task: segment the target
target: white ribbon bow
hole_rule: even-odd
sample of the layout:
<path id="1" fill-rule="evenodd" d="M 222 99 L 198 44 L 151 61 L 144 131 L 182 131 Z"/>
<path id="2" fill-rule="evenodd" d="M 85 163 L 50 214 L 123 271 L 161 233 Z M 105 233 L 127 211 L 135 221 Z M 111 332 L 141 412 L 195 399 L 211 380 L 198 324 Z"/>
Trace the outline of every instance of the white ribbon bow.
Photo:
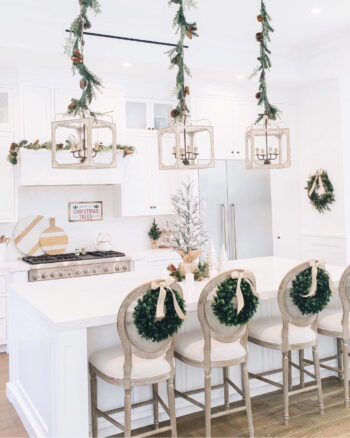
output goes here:
<path id="1" fill-rule="evenodd" d="M 317 261 L 313 260 L 309 262 L 310 266 L 312 269 L 312 283 L 308 294 L 303 296 L 306 298 L 311 297 L 316 295 L 317 287 L 317 277 L 318 269 L 320 269 L 324 271 L 328 276 L 329 280 L 329 287 L 331 291 L 333 294 L 337 294 L 337 292 L 333 285 L 331 278 L 328 272 L 325 268 L 325 262 L 323 261 Z"/>
<path id="2" fill-rule="evenodd" d="M 311 177 L 314 177 L 314 180 L 311 188 L 308 193 L 308 194 L 310 198 L 315 190 L 316 190 L 317 184 L 317 182 L 320 188 L 320 194 L 323 195 L 326 193 L 326 192 L 322 179 L 323 170 L 318 170 L 316 173 L 311 175 Z"/>
<path id="3" fill-rule="evenodd" d="M 249 271 L 234 271 L 230 274 L 232 279 L 237 279 L 236 297 L 232 298 L 234 302 L 234 298 L 237 298 L 237 316 L 245 306 L 243 294 L 241 290 L 241 283 L 243 279 L 249 284 L 252 292 L 255 296 L 259 298 L 259 296 L 256 291 L 256 289 L 253 284 L 248 277 L 250 273 Z"/>
<path id="4" fill-rule="evenodd" d="M 152 290 L 160 289 L 157 303 L 155 320 L 162 320 L 165 316 L 165 304 L 166 292 L 167 292 L 166 288 L 168 288 L 168 291 L 172 293 L 174 307 L 175 311 L 180 319 L 185 320 L 186 318 L 179 305 L 174 291 L 169 287 L 175 282 L 175 278 L 170 277 L 165 280 L 153 281 L 151 285 Z"/>

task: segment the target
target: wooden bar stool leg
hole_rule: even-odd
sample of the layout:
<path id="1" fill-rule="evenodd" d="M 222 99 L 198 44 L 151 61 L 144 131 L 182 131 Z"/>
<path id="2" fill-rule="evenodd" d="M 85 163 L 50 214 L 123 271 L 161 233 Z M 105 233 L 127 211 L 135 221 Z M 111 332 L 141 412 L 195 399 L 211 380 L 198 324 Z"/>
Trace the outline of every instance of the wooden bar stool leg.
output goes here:
<path id="1" fill-rule="evenodd" d="M 153 407 L 154 421 L 154 425 L 157 430 L 159 427 L 159 406 L 157 397 L 158 393 L 158 384 L 154 384 L 152 385 L 153 401 Z"/>
<path id="2" fill-rule="evenodd" d="M 324 406 L 323 399 L 322 384 L 320 374 L 320 363 L 318 353 L 317 346 L 313 346 L 313 356 L 315 373 L 318 389 L 318 397 L 319 403 L 320 415 L 324 415 Z"/>
<path id="3" fill-rule="evenodd" d="M 284 409 L 284 424 L 288 426 L 289 418 L 289 367 L 288 352 L 283 352 L 283 387 Z"/>
<path id="4" fill-rule="evenodd" d="M 348 360 L 348 345 L 347 340 L 343 340 L 343 347 L 342 345 L 343 353 L 343 361 L 344 381 L 344 389 L 345 407 L 349 408 L 350 406 L 349 393 L 349 381 Z"/>
<path id="5" fill-rule="evenodd" d="M 168 391 L 168 401 L 170 417 L 171 431 L 171 436 L 172 438 L 176 438 L 177 436 L 176 414 L 175 400 L 174 387 L 174 379 L 170 378 L 167 385 Z"/>
<path id="6" fill-rule="evenodd" d="M 288 376 L 289 386 L 289 390 L 292 391 L 293 382 L 292 381 L 292 364 L 291 366 L 292 358 L 292 353 L 290 350 L 288 353 Z"/>
<path id="7" fill-rule="evenodd" d="M 206 369 L 205 374 L 205 422 L 206 438 L 210 438 L 211 436 L 211 376 L 210 369 L 208 372 Z"/>
<path id="8" fill-rule="evenodd" d="M 131 389 L 125 389 L 124 402 L 124 409 L 125 407 L 124 416 L 124 437 L 128 438 L 131 437 Z"/>
<path id="9" fill-rule="evenodd" d="M 227 380 L 228 378 L 228 367 L 224 367 L 223 370 L 224 391 L 224 397 L 225 409 L 228 410 L 229 408 L 229 385 Z"/>
<path id="10" fill-rule="evenodd" d="M 243 391 L 245 403 L 247 410 L 247 415 L 248 425 L 249 437 L 252 438 L 254 437 L 254 431 L 252 415 L 251 400 L 250 396 L 249 379 L 248 373 L 247 364 L 245 361 L 243 364 L 242 362 L 242 373 L 243 387 Z"/>
<path id="11" fill-rule="evenodd" d="M 91 409 L 92 431 L 92 437 L 94 438 L 98 437 L 97 413 L 96 408 L 97 410 L 97 379 L 96 374 L 92 371 L 90 369 L 90 381 L 91 403 Z"/>
<path id="12" fill-rule="evenodd" d="M 342 353 L 343 355 L 342 344 L 342 339 L 338 338 L 337 339 L 337 352 L 338 368 L 339 370 L 343 370 L 342 365 L 343 367 Z M 338 373 L 338 379 L 341 380 L 345 377 L 343 375 L 342 373 Z"/>
<path id="13" fill-rule="evenodd" d="M 304 388 L 304 349 L 300 349 L 302 350 L 299 350 L 299 363 L 300 371 L 299 369 L 300 380 L 300 384 L 301 388 Z"/>

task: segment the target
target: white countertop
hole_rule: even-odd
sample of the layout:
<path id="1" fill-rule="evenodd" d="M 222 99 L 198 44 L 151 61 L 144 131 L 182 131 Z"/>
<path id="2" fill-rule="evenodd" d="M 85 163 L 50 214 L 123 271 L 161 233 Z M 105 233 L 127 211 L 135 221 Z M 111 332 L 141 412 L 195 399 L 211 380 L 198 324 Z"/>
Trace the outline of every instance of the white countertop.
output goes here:
<path id="1" fill-rule="evenodd" d="M 133 260 L 149 260 L 147 261 L 155 260 L 160 261 L 165 260 L 169 260 L 180 259 L 179 254 L 175 251 L 169 248 L 165 248 L 161 249 L 136 250 L 126 251 L 126 256 L 130 257 Z"/>
<path id="2" fill-rule="evenodd" d="M 0 264 L 0 276 L 2 273 L 7 274 L 13 272 L 20 272 L 24 271 L 25 272 L 29 270 L 30 266 L 29 264 L 20 260 L 13 260 L 15 261 L 11 261 L 5 262 Z"/>
<path id="3" fill-rule="evenodd" d="M 157 278 L 163 278 L 167 275 L 165 271 L 132 272 L 77 278 L 54 280 L 31 283 L 11 284 L 11 293 L 16 292 L 35 309 L 48 322 L 58 329 L 68 328 L 87 327 L 110 324 L 116 322 L 116 314 L 125 296 L 132 290 L 139 285 Z M 270 299 L 276 297 L 279 284 L 285 274 L 301 261 L 299 260 L 274 257 L 264 257 L 266 258 L 248 259 L 228 262 L 227 269 L 234 268 L 240 268 L 249 269 L 254 272 L 257 282 L 257 290 L 262 300 Z M 189 288 L 185 281 L 181 283 L 186 301 L 188 311 L 195 311 L 200 293 L 208 280 L 194 283 L 194 288 Z M 344 268 L 340 266 L 326 265 L 336 287 Z"/>

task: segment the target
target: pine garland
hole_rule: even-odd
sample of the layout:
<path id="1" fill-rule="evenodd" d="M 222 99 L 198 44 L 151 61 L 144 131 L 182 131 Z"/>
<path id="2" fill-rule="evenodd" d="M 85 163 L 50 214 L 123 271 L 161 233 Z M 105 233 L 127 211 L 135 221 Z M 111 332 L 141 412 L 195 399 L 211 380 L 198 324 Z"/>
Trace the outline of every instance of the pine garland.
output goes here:
<path id="1" fill-rule="evenodd" d="M 27 140 L 23 140 L 18 143 L 13 142 L 10 147 L 7 159 L 11 163 L 15 166 L 18 162 L 18 154 L 21 148 L 32 150 L 52 150 L 52 143 L 51 141 L 40 143 L 38 139 L 33 142 L 28 142 Z M 117 150 L 123 150 L 123 157 L 134 153 L 136 149 L 132 146 L 124 145 L 117 144 Z M 67 138 L 65 144 L 61 143 L 56 145 L 57 150 L 71 150 L 71 142 Z M 112 145 L 106 146 L 100 144 L 97 152 L 105 152 L 110 151 L 113 147 Z"/>
<path id="2" fill-rule="evenodd" d="M 325 190 L 325 194 L 320 194 L 316 191 L 320 186 L 317 174 L 311 176 L 308 180 L 305 188 L 307 191 L 310 202 L 319 213 L 323 213 L 331 210 L 329 205 L 335 202 L 334 189 L 332 184 L 328 177 L 328 173 L 324 170 L 322 170 L 321 175 L 322 182 Z M 310 194 L 310 192 L 314 184 L 316 178 L 316 189 Z"/>
<path id="3" fill-rule="evenodd" d="M 229 278 L 218 285 L 217 290 L 212 303 L 212 308 L 215 315 L 221 323 L 227 326 L 245 325 L 253 316 L 257 310 L 259 302 L 259 298 L 254 295 L 248 282 L 242 279 L 241 284 L 241 289 L 244 299 L 244 307 L 238 315 L 237 313 L 237 309 L 233 307 L 232 301 L 236 294 L 237 284 L 238 280 Z"/>
<path id="4" fill-rule="evenodd" d="M 264 0 L 261 0 L 261 6 L 260 15 L 258 15 L 257 19 L 262 25 L 262 32 L 258 32 L 256 35 L 256 39 L 260 44 L 260 55 L 258 58 L 260 65 L 253 71 L 252 77 L 256 75 L 260 72 L 259 83 L 259 91 L 256 95 L 259 105 L 264 107 L 264 112 L 259 114 L 256 123 L 260 122 L 266 115 L 271 120 L 276 120 L 280 112 L 278 108 L 270 103 L 267 94 L 266 71 L 270 69 L 272 64 L 270 58 L 271 52 L 267 45 L 271 41 L 270 37 L 270 33 L 275 31 L 270 24 L 271 18 L 266 9 Z"/>
<path id="5" fill-rule="evenodd" d="M 317 287 L 316 294 L 313 296 L 305 298 L 310 289 L 312 282 L 312 269 L 311 266 L 296 276 L 292 283 L 292 287 L 290 291 L 290 296 L 293 302 L 303 314 L 315 314 L 320 312 L 328 305 L 332 293 L 329 286 L 329 278 L 326 272 L 322 269 L 318 269 L 317 274 Z"/>
<path id="6" fill-rule="evenodd" d="M 73 74 L 77 73 L 81 76 L 80 83 L 80 88 L 82 89 L 82 93 L 79 99 L 72 98 L 68 108 L 68 113 L 71 114 L 84 116 L 85 112 L 89 111 L 89 107 L 93 99 L 100 90 L 102 84 L 99 78 L 87 68 L 84 62 L 84 57 L 83 53 L 85 44 L 84 39 L 84 30 L 91 28 L 91 23 L 87 15 L 89 10 L 92 10 L 96 14 L 100 13 L 100 6 L 98 0 L 79 0 L 80 8 L 80 12 L 78 16 L 71 25 L 70 30 L 70 37 L 66 49 L 66 53 L 71 57 Z M 96 114 L 90 111 L 92 115 Z"/>
<path id="7" fill-rule="evenodd" d="M 178 101 L 176 108 L 171 111 L 171 117 L 177 122 L 184 123 L 189 114 L 189 109 L 186 103 L 186 96 L 190 94 L 190 90 L 188 86 L 185 86 L 185 78 L 186 74 L 190 77 L 190 71 L 184 61 L 184 42 L 186 35 L 190 40 L 194 36 L 198 36 L 197 31 L 197 26 L 195 22 L 191 23 L 187 21 L 184 12 L 185 7 L 190 7 L 194 6 L 194 2 L 191 0 L 169 0 L 169 4 L 175 4 L 179 6 L 174 19 L 173 25 L 180 37 L 179 41 L 175 47 L 167 52 L 171 63 L 170 68 L 177 66 L 178 70 L 176 78 L 176 94 Z"/>
<path id="8" fill-rule="evenodd" d="M 164 341 L 175 334 L 183 324 L 183 320 L 179 318 L 174 308 L 173 299 L 171 294 L 167 292 L 165 300 L 165 315 L 163 319 L 159 320 L 155 320 L 156 308 L 160 289 L 155 290 L 150 290 L 139 299 L 133 313 L 133 319 L 138 332 L 141 337 L 156 342 Z M 173 290 L 179 305 L 185 315 L 185 302 L 177 291 Z"/>

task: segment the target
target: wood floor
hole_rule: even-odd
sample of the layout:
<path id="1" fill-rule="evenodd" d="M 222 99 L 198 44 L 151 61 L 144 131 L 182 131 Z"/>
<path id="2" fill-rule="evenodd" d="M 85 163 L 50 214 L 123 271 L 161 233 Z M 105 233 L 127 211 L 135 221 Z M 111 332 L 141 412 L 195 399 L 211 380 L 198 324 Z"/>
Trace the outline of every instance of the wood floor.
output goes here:
<path id="1" fill-rule="evenodd" d="M 331 379 L 323 382 L 325 409 L 324 417 L 319 416 L 316 392 L 302 394 L 292 397 L 290 403 L 290 426 L 282 426 L 282 394 L 278 392 L 273 394 L 256 397 L 252 400 L 253 410 L 253 417 L 256 437 L 315 437 L 319 438 L 350 437 L 350 409 L 345 409 L 343 401 L 343 384 L 336 379 Z M 8 356 L 0 353 L 0 437 L 24 437 L 28 436 L 11 404 L 6 400 L 5 385 L 8 379 Z M 212 437 L 240 437 L 247 436 L 247 424 L 245 414 L 238 414 L 234 416 L 221 417 L 212 421 Z M 204 419 L 201 413 L 184 417 L 178 420 L 178 437 L 204 437 Z"/>

